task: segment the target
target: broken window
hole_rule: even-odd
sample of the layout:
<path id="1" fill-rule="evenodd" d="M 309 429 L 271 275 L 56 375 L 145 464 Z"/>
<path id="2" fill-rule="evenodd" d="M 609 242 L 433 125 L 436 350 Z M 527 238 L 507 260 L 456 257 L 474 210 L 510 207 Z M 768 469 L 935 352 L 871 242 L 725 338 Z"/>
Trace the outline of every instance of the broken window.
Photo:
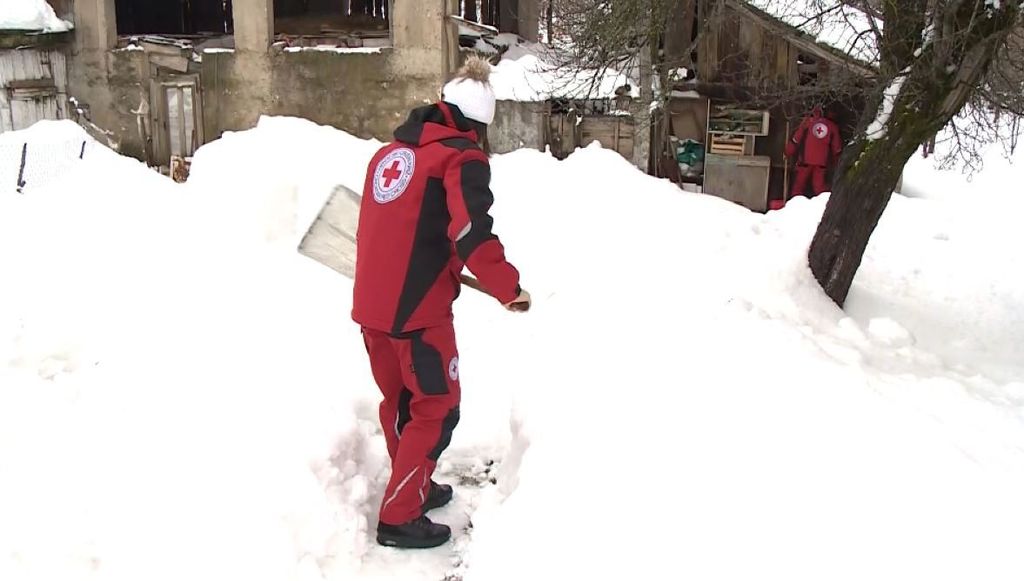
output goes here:
<path id="1" fill-rule="evenodd" d="M 817 84 L 819 71 L 819 59 L 800 51 L 797 55 L 797 62 L 798 82 L 800 86 L 809 85 Z"/>
<path id="2" fill-rule="evenodd" d="M 390 29 L 389 24 L 390 0 L 274 0 L 274 26 L 276 38 L 292 46 L 371 47 L 390 46 Z"/>
<path id="3" fill-rule="evenodd" d="M 501 32 L 519 33 L 519 0 L 461 0 L 461 15 L 468 21 L 495 27 Z M 546 7 L 550 8 L 550 2 L 545 2 Z"/>
<path id="4" fill-rule="evenodd" d="M 115 4 L 118 34 L 123 35 L 132 35 L 155 34 L 173 36 L 197 36 L 232 35 L 233 27 L 231 0 L 116 0 Z"/>

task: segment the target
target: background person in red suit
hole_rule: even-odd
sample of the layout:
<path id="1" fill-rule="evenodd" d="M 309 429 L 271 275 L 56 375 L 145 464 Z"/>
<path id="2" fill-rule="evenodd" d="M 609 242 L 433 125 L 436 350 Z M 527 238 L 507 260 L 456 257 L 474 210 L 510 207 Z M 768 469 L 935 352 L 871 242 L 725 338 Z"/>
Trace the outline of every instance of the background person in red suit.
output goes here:
<path id="1" fill-rule="evenodd" d="M 808 181 L 812 184 L 813 192 L 815 196 L 829 190 L 827 182 L 827 171 L 838 158 L 842 150 L 842 144 L 839 129 L 835 122 L 823 115 L 821 106 L 816 106 L 810 116 L 805 116 L 785 147 L 785 154 L 787 158 L 798 155 L 794 180 L 790 194 L 790 198 L 804 194 Z"/>

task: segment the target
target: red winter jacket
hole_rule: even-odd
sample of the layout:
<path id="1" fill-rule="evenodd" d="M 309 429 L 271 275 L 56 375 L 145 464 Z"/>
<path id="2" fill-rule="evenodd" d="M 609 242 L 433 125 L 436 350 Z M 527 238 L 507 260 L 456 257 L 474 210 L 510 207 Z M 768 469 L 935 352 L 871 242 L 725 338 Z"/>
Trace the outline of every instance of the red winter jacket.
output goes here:
<path id="1" fill-rule="evenodd" d="M 457 107 L 442 102 L 413 110 L 407 122 L 395 131 L 396 142 L 379 149 L 369 164 L 363 192 L 357 235 L 357 254 L 352 318 L 359 324 L 395 335 L 446 323 L 452 319 L 452 304 L 460 290 L 459 276 L 465 264 L 486 290 L 504 304 L 513 301 L 520 292 L 518 271 L 506 261 L 502 244 L 491 230 L 493 220 L 488 212 L 493 202 L 488 159 L 477 144 L 477 136 Z"/>
<path id="2" fill-rule="evenodd" d="M 841 153 L 842 147 L 838 126 L 831 120 L 819 115 L 813 115 L 804 118 L 794 133 L 790 141 L 786 146 L 786 156 L 791 157 L 797 153 L 797 147 L 802 145 L 798 162 L 807 165 L 825 167 L 830 166 L 830 152 L 834 159 Z"/>

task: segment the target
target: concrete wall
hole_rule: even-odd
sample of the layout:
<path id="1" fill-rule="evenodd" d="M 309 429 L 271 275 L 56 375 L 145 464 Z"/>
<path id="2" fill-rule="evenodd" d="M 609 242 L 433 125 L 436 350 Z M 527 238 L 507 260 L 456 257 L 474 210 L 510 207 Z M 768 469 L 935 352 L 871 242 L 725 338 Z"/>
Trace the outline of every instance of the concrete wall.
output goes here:
<path id="1" fill-rule="evenodd" d="M 143 100 L 148 98 L 147 62 L 142 52 L 112 51 L 116 44 L 115 0 L 73 0 L 73 13 L 75 25 L 74 36 L 68 67 L 69 94 L 90 107 L 90 119 L 101 127 L 114 133 L 113 140 L 121 144 L 122 153 L 142 158 L 145 148 L 139 134 L 136 115 L 132 111 L 138 109 Z"/>
<path id="2" fill-rule="evenodd" d="M 453 13 L 458 0 L 393 0 L 392 23 L 394 48 L 371 54 L 307 51 L 292 53 L 270 47 L 273 19 L 273 0 L 234 0 L 235 52 L 204 53 L 200 76 L 202 92 L 205 136 L 209 142 L 225 131 L 250 129 L 262 114 L 304 117 L 367 137 L 389 140 L 393 130 L 413 106 L 436 100 L 458 57 L 457 31 L 444 15 Z M 89 106 L 93 122 L 114 133 L 123 153 L 144 158 L 145 146 L 138 129 L 139 117 L 132 111 L 148 100 L 152 67 L 143 51 L 116 51 L 116 25 L 114 0 L 74 0 L 75 40 L 69 67 L 70 94 Z"/>
<path id="3" fill-rule="evenodd" d="M 235 15 L 248 6 L 249 10 L 243 33 L 236 15 L 236 51 L 232 53 L 204 53 L 201 78 L 204 96 L 204 125 L 208 139 L 227 131 L 251 128 L 262 114 L 306 117 L 319 123 L 335 126 L 362 137 L 390 140 L 393 131 L 412 107 L 436 100 L 457 56 L 456 26 L 445 18 L 458 0 L 394 0 L 392 14 L 393 47 L 377 53 L 341 53 L 314 51 L 288 52 L 263 48 L 264 31 L 252 18 L 253 13 L 262 15 L 268 0 L 235 0 Z M 272 26 L 272 4 L 269 17 Z"/>
<path id="4" fill-rule="evenodd" d="M 542 11 L 539 0 L 518 0 L 518 28 L 520 36 L 527 40 L 534 42 L 539 42 L 539 29 L 540 19 Z"/>
<path id="5" fill-rule="evenodd" d="M 494 121 L 488 129 L 488 139 L 492 152 L 497 154 L 510 152 L 518 149 L 529 148 L 543 151 L 546 146 L 544 125 L 546 121 L 546 103 L 530 103 L 507 101 L 498 101 L 496 108 Z"/>
<path id="6" fill-rule="evenodd" d="M 145 149 L 138 127 L 138 118 L 134 112 L 149 98 L 149 84 L 146 78 L 147 64 L 145 56 L 142 52 L 95 50 L 76 51 L 68 68 L 70 95 L 89 107 L 90 120 L 101 128 L 114 133 L 113 140 L 120 144 L 120 153 L 143 159 Z"/>
<path id="7" fill-rule="evenodd" d="M 412 107 L 436 99 L 441 81 L 437 76 L 409 74 L 401 56 L 393 49 L 374 54 L 340 54 L 311 51 L 257 55 L 242 53 L 214 53 L 204 55 L 202 68 L 205 126 L 207 136 L 216 136 L 225 131 L 251 128 L 261 115 L 281 115 L 305 117 L 315 122 L 339 127 L 360 137 L 390 140 L 393 131 Z"/>
<path id="8" fill-rule="evenodd" d="M 233 0 L 232 9 L 234 27 L 235 47 L 240 51 L 267 52 L 273 36 L 273 0 Z"/>

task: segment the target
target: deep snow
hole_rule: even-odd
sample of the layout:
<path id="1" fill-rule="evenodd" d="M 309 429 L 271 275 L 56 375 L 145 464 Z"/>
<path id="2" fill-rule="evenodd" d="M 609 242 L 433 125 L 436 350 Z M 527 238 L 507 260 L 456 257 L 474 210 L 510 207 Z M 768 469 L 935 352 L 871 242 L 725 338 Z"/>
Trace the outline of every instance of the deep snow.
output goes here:
<path id="1" fill-rule="evenodd" d="M 180 186 L 91 142 L 85 156 L 14 193 L 6 179 L 0 189 L 0 568 L 0 579 L 445 579 L 683 578 L 704 579 L 1020 579 L 1024 531 L 1024 292 L 1020 198 L 996 197 L 894 198 L 871 244 L 844 315 L 815 286 L 802 258 L 825 200 L 799 200 L 765 216 L 643 176 L 613 153 L 591 146 L 562 161 L 532 150 L 494 158 L 495 226 L 536 301 L 532 312 L 515 317 L 476 293 L 464 292 L 456 307 L 464 385 L 463 419 L 440 467 L 439 480 L 457 484 L 458 503 L 436 515 L 455 526 L 457 542 L 434 551 L 404 553 L 374 546 L 371 530 L 387 472 L 383 442 L 375 423 L 376 396 L 357 329 L 349 319 L 351 282 L 295 253 L 295 245 L 335 183 L 358 188 L 376 144 L 295 119 L 264 118 L 255 130 L 228 134 L 198 151 L 189 183 Z M 75 125 L 62 121 L 3 136 L 43 144 L 88 140 Z"/>

